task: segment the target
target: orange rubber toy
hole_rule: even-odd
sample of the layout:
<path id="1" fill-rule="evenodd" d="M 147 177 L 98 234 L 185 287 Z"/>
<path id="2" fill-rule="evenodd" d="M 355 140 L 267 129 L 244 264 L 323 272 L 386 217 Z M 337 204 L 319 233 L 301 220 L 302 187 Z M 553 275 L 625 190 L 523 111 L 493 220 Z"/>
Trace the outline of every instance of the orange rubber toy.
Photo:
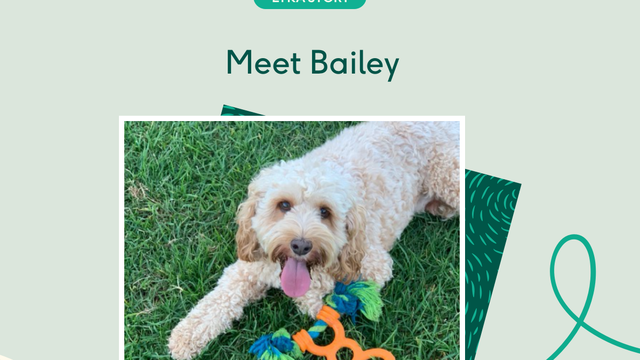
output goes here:
<path id="1" fill-rule="evenodd" d="M 340 314 L 328 306 L 324 305 L 316 318 L 323 321 L 334 330 L 335 338 L 331 344 L 324 346 L 317 346 L 306 330 L 302 330 L 292 336 L 292 340 L 296 342 L 302 352 L 307 351 L 315 355 L 324 356 L 328 360 L 337 360 L 337 352 L 343 348 L 348 348 L 353 352 L 353 356 L 352 360 L 366 360 L 374 357 L 386 360 L 395 360 L 395 357 L 388 351 L 383 349 L 377 348 L 366 350 L 362 350 L 355 340 L 345 337 L 344 328 L 339 320 Z"/>

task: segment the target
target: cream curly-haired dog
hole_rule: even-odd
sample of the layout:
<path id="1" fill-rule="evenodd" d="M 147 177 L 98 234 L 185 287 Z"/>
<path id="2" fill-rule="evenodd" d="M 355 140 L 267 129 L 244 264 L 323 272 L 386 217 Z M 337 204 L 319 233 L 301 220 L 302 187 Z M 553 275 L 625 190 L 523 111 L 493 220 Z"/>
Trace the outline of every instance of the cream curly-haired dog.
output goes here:
<path id="1" fill-rule="evenodd" d="M 388 252 L 416 212 L 426 211 L 447 218 L 459 214 L 459 122 L 370 122 L 346 129 L 335 138 L 299 159 L 280 163 L 262 170 L 248 187 L 248 198 L 239 207 L 237 214 L 238 231 L 236 236 L 238 261 L 226 268 L 215 289 L 203 298 L 173 330 L 169 339 L 169 348 L 174 359 L 189 359 L 196 355 L 213 339 L 231 326 L 232 321 L 241 317 L 245 305 L 264 296 L 268 287 L 280 288 L 295 301 L 299 309 L 314 317 L 322 306 L 324 296 L 334 288 L 334 282 L 361 278 L 383 284 L 392 278 L 392 260 Z"/>

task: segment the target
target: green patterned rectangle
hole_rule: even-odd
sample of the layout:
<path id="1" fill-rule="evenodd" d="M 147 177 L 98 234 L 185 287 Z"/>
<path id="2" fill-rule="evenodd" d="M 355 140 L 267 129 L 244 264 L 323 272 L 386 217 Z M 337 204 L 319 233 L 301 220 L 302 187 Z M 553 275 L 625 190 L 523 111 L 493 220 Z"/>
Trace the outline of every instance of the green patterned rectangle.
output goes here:
<path id="1" fill-rule="evenodd" d="M 489 304 L 515 209 L 521 185 L 517 183 L 469 170 L 466 170 L 465 178 L 466 192 L 465 214 L 466 218 L 465 269 L 465 297 L 466 301 L 465 310 L 465 359 L 473 360 L 475 356 L 486 317 Z"/>

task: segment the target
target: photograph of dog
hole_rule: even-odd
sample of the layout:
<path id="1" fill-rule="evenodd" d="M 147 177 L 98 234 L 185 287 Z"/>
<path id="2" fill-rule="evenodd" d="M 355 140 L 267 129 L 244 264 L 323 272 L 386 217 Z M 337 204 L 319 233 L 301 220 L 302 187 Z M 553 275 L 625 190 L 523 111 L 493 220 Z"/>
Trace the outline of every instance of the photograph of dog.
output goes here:
<path id="1" fill-rule="evenodd" d="M 188 313 L 184 313 L 167 338 L 170 356 L 177 360 L 195 358 L 217 337 L 232 328 L 233 322 L 242 318 L 248 305 L 280 290 L 279 298 L 296 306 L 300 312 L 314 318 L 322 306 L 324 296 L 332 291 L 337 281 L 371 280 L 384 287 L 399 272 L 394 267 L 394 246 L 415 215 L 437 228 L 445 224 L 447 237 L 446 261 L 441 266 L 452 279 L 459 275 L 458 238 L 451 239 L 451 235 L 459 237 L 457 217 L 460 211 L 460 121 L 373 121 L 342 128 L 335 137 L 297 157 L 272 162 L 251 176 L 235 214 L 235 262 L 228 262 L 213 289 L 202 297 Z M 452 294 L 446 306 L 459 318 L 459 304 L 454 301 L 460 295 L 457 287 L 449 284 L 447 291 Z M 444 351 L 432 349 L 432 358 L 456 357 L 457 350 Z M 130 192 L 150 192 L 146 186 L 131 181 Z M 392 306 L 404 307 L 394 299 L 386 299 L 383 290 L 386 312 Z M 418 266 L 422 263 L 421 255 L 428 256 L 428 252 L 415 255 Z M 459 319 L 440 319 L 436 316 L 435 320 L 459 323 Z M 434 242 L 428 238 L 416 238 L 416 242 Z M 435 288 L 425 286 L 422 296 Z M 232 130 L 233 122 L 220 127 Z"/>

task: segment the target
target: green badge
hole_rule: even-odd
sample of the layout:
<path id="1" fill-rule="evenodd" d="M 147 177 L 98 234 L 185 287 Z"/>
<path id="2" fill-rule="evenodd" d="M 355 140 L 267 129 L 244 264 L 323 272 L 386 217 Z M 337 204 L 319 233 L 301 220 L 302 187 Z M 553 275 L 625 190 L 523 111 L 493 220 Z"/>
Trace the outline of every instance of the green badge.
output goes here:
<path id="1" fill-rule="evenodd" d="M 363 6 L 366 0 L 254 0 L 257 6 L 263 9 L 357 9 Z"/>

